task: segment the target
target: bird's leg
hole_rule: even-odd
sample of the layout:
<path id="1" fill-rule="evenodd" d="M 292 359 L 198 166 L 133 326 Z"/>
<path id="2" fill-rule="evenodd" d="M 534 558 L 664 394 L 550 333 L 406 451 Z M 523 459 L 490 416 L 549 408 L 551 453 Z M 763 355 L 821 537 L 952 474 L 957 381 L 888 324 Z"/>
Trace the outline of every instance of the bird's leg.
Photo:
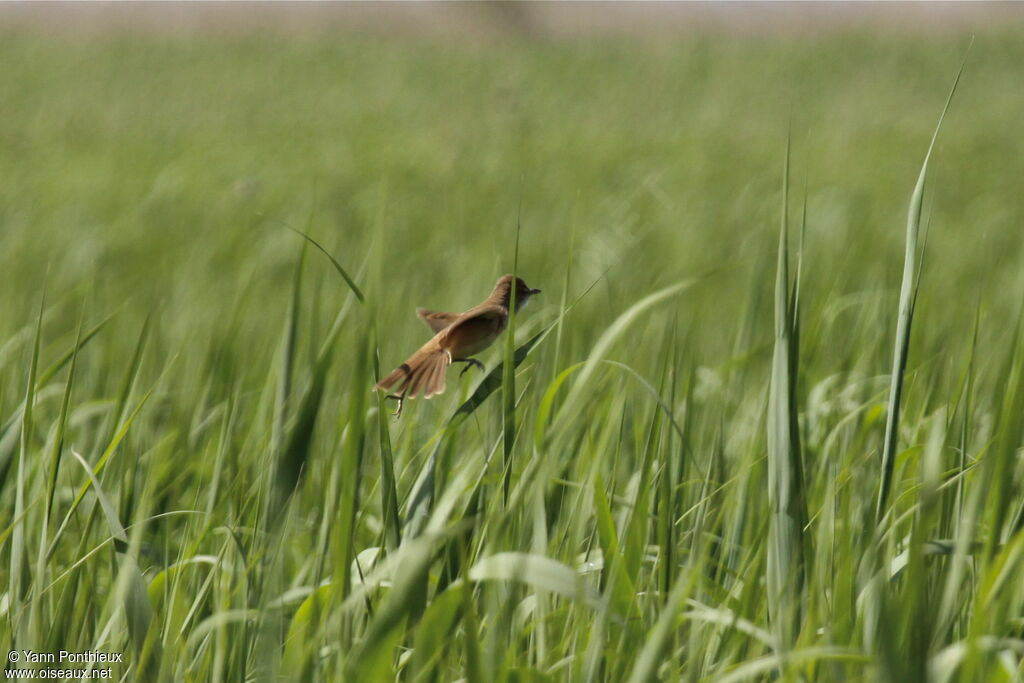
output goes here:
<path id="1" fill-rule="evenodd" d="M 476 359 L 472 358 L 467 358 L 463 359 L 459 359 L 452 362 L 466 363 L 466 365 L 460 373 L 460 377 L 468 371 L 472 366 L 478 367 L 481 371 L 486 372 L 486 368 L 481 362 Z"/>
<path id="2" fill-rule="evenodd" d="M 403 409 L 405 397 L 404 393 L 400 394 L 392 394 L 385 396 L 385 399 L 392 399 L 397 401 L 397 405 L 396 410 L 393 415 L 396 420 L 400 418 Z"/>

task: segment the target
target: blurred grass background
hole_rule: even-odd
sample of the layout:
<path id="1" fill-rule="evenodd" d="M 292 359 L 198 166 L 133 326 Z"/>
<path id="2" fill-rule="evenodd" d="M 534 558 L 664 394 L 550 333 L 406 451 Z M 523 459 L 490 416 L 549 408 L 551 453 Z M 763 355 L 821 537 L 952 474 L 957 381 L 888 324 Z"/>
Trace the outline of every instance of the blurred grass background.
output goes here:
<path id="1" fill-rule="evenodd" d="M 339 567 L 352 559 L 317 547 L 319 528 L 333 528 L 341 453 L 361 453 L 353 553 L 379 545 L 381 484 L 368 352 L 392 367 L 425 339 L 414 307 L 460 310 L 477 303 L 512 265 L 517 218 L 522 223 L 518 273 L 545 292 L 520 321 L 520 342 L 558 316 L 565 284 L 569 301 L 597 281 L 553 339 L 536 348 L 519 377 L 520 419 L 530 434 L 538 405 L 556 374 L 584 358 L 616 318 L 645 295 L 688 277 L 711 275 L 642 319 L 611 355 L 649 379 L 687 425 L 693 462 L 718 468 L 725 489 L 710 515 L 747 541 L 744 557 L 759 557 L 757 472 L 762 458 L 783 155 L 792 130 L 791 217 L 806 200 L 798 396 L 809 457 L 812 518 L 821 519 L 827 501 L 857 520 L 875 489 L 909 195 L 950 84 L 970 39 L 966 30 L 906 32 L 831 29 L 820 34 L 710 30 L 647 41 L 630 35 L 391 38 L 346 32 L 115 32 L 72 36 L 9 25 L 0 39 L 0 216 L 4 297 L 0 297 L 0 416 L 17 424 L 31 362 L 35 317 L 44 295 L 40 368 L 72 346 L 80 317 L 86 328 L 113 316 L 79 356 L 65 443 L 95 465 L 119 419 L 111 407 L 128 377 L 133 405 L 155 386 L 102 480 L 125 525 L 160 513 L 205 509 L 203 522 L 186 515 L 149 523 L 135 540 L 145 580 L 182 558 L 226 553 L 216 527 L 256 529 L 273 468 L 274 392 L 280 382 L 282 337 L 302 242 L 285 224 L 308 231 L 354 275 L 369 297 L 343 321 L 305 474 L 292 503 L 280 589 L 308 585 L 312 562 Z M 1024 151 L 1020 23 L 980 31 L 932 160 L 926 196 L 927 253 L 913 332 L 903 449 L 921 445 L 938 410 L 948 417 L 951 440 L 976 316 L 980 315 L 968 426 L 970 457 L 982 457 L 997 432 L 1024 287 L 1021 234 Z M 587 489 L 598 470 L 613 493 L 631 489 L 655 406 L 624 388 L 626 379 L 605 372 L 557 434 L 565 450 L 547 476 L 524 484 L 529 492 Z M 84 554 L 107 538 L 94 513 L 72 513 L 70 529 L 44 564 L 53 591 L 25 598 L 38 617 L 31 628 L 14 619 L 9 593 L 0 643 L 26 647 L 50 639 L 70 584 L 98 596 L 74 603 L 80 646 L 128 638 L 102 629 L 117 611 L 102 605 L 116 575 L 108 556 Z M 579 613 L 548 625 L 560 634 L 538 652 L 536 622 L 504 640 L 486 641 L 504 617 L 488 594 L 479 599 L 485 646 L 510 652 L 482 665 L 494 676 L 528 666 L 550 677 L 624 677 L 657 617 L 653 569 L 634 578 L 643 627 L 608 642 L 610 662 L 597 671 L 566 663 L 591 622 Z M 0 454 L 1 587 L 11 584 L 19 452 L 29 504 L 22 543 L 37 584 L 38 516 L 60 403 L 64 370 L 39 403 L 23 450 L 13 427 Z M 471 559 L 496 550 L 547 554 L 571 566 L 593 528 L 591 502 L 561 516 L 538 538 L 533 508 L 502 512 L 492 498 Z M 349 291 L 322 255 L 310 250 L 305 265 L 294 354 L 297 394 L 314 382 L 310 363 Z M 453 377 L 447 394 L 390 424 L 403 514 L 430 440 L 478 380 Z M 202 642 L 189 657 L 163 657 L 161 676 L 209 680 L 261 671 L 259 639 L 248 632 L 234 645 Z M 185 604 L 195 607 L 181 638 L 218 610 L 258 608 L 276 596 L 226 587 L 220 603 L 199 574 L 181 579 Z M 455 437 L 451 476 L 484 457 L 500 436 L 501 408 L 493 398 Z M 356 621 L 337 633 L 313 629 L 306 656 L 342 643 L 311 670 L 328 677 L 353 666 L 350 655 L 364 632 Z M 719 676 L 758 654 L 752 645 L 660 675 Z M 76 463 L 61 465 L 55 520 L 66 512 L 85 475 Z M 1014 591 L 1005 625 L 936 638 L 935 648 L 971 634 L 1019 635 L 1019 595 Z M 428 677 L 474 677 L 459 639 Z M 765 603 L 746 589 L 731 607 L 764 628 Z M 831 642 L 875 656 L 871 639 L 850 628 Z M 856 431 L 830 452 L 825 437 L 855 415 Z M 163 648 L 172 650 L 178 622 L 157 610 Z M 684 510 L 705 500 L 689 481 L 672 500 Z M 816 612 L 804 625 L 806 646 L 832 618 Z M 137 375 L 130 363 L 145 319 L 151 325 Z M 672 435 L 650 426 L 659 454 L 676 453 Z M 854 575 L 862 538 L 836 555 Z M 719 560 L 680 545 L 681 561 L 692 551 L 697 574 Z M 703 602 L 729 591 L 706 571 Z M 522 438 L 517 468 L 543 455 Z M 905 481 L 897 506 L 914 511 L 914 485 Z M 654 533 L 666 513 L 656 507 L 638 528 Z M 952 507 L 942 513 L 946 532 L 963 522 Z M 974 604 L 968 590 L 957 613 L 970 623 Z M 612 498 L 612 508 L 625 516 L 636 502 Z M 685 515 L 672 521 L 682 539 L 693 520 Z M 622 423 L 617 448 L 601 430 Z M 847 475 L 843 494 L 823 473 Z M 243 544 L 256 558 L 263 548 L 253 535 Z M 811 584 L 831 596 L 826 572 Z M 502 358 L 496 349 L 483 357 L 490 369 Z M 900 463 L 913 470 L 913 448 Z"/>
<path id="2" fill-rule="evenodd" d="M 169 323 L 184 316 L 190 336 L 222 316 L 217 306 L 199 307 L 197 301 L 275 300 L 283 306 L 294 238 L 279 222 L 303 223 L 316 196 L 314 234 L 358 263 L 375 233 L 388 247 L 389 301 L 459 307 L 478 299 L 507 261 L 519 196 L 523 197 L 524 273 L 536 279 L 560 272 L 571 247 L 591 278 L 615 260 L 610 313 L 655 284 L 728 261 L 735 269 L 715 287 L 739 283 L 769 245 L 777 211 L 781 150 L 792 119 L 796 187 L 807 186 L 811 245 L 818 249 L 808 271 L 844 293 L 897 276 L 906 194 L 965 41 L 949 38 L 906 41 L 840 33 L 825 40 L 771 40 L 718 36 L 644 48 L 628 40 L 558 43 L 509 42 L 490 49 L 471 45 L 344 40 L 296 41 L 269 36 L 226 39 L 120 38 L 69 43 L 15 34 L 4 40 L 6 102 L 3 153 L 4 272 L 9 273 L 8 324 L 24 321 L 33 303 L 21 294 L 40 290 L 48 267 L 55 292 L 92 280 L 115 302 L 131 295 L 161 305 Z M 1021 174 L 1020 91 L 1010 86 L 1020 57 L 1014 32 L 979 39 L 953 120 L 940 140 L 931 207 L 945 227 L 932 233 L 935 280 L 926 291 L 973 307 L 974 300 L 951 296 L 986 274 L 1013 290 L 1019 241 L 1012 225 L 1021 208 L 1015 191 Z M 396 335 L 410 335 L 416 321 L 396 321 Z M 383 192 L 387 202 L 379 232 L 373 233 Z"/>

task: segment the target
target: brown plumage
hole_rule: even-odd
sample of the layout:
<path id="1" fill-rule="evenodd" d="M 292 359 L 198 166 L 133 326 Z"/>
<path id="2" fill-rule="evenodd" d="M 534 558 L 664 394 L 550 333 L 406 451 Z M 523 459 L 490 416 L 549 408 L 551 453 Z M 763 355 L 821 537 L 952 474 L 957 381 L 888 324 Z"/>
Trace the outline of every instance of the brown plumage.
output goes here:
<path id="1" fill-rule="evenodd" d="M 458 313 L 432 311 L 422 308 L 416 308 L 417 315 L 432 331 L 436 333 L 441 331 L 453 323 L 459 317 Z"/>
<path id="2" fill-rule="evenodd" d="M 396 393 L 388 396 L 399 401 L 396 415 L 400 414 L 404 399 L 422 396 L 428 399 L 443 392 L 445 388 L 446 371 L 449 365 L 456 362 L 463 362 L 483 368 L 482 363 L 471 357 L 490 346 L 507 325 L 509 304 L 512 296 L 512 283 L 515 283 L 516 311 L 525 305 L 530 298 L 542 290 L 529 288 L 522 279 L 507 275 L 499 279 L 489 297 L 482 303 L 460 314 L 417 309 L 417 314 L 436 334 L 432 338 L 397 368 L 374 385 L 374 390 L 388 390 L 397 386 Z"/>

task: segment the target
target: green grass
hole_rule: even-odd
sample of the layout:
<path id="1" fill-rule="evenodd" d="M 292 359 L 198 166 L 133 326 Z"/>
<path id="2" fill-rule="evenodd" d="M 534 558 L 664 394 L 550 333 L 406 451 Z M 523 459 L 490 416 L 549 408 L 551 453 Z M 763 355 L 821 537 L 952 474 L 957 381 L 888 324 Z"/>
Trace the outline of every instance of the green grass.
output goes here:
<path id="1" fill-rule="evenodd" d="M 968 37 L 838 34 L 819 39 L 710 36 L 650 44 L 603 40 L 472 44 L 310 38 L 52 38 L 7 32 L 0 41 L 0 230 L 0 650 L 125 652 L 113 675 L 125 680 L 690 681 L 769 680 L 1018 680 L 1024 651 L 1024 517 L 1020 495 L 1024 373 L 1021 167 L 1024 45 L 1009 31 L 978 36 L 929 160 L 923 196 L 914 187 Z M 443 397 L 408 402 L 399 422 L 369 386 L 427 338 L 414 308 L 467 309 L 512 269 L 544 293 L 516 318 L 513 344 L 498 343 L 483 356 L 488 373 L 451 374 Z M 901 282 L 908 235 L 911 276 Z"/>

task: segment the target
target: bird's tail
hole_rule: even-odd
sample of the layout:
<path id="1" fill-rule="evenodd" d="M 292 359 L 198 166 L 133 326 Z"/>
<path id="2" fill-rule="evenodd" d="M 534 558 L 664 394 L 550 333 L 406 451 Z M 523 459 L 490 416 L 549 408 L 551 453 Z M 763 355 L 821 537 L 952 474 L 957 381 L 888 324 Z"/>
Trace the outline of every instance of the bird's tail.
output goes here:
<path id="1" fill-rule="evenodd" d="M 448 352 L 436 346 L 427 346 L 418 351 L 405 362 L 374 385 L 374 390 L 389 390 L 397 386 L 395 393 L 404 398 L 415 398 L 418 394 L 427 399 L 444 392 L 445 387 L 446 371 L 451 362 L 451 358 Z"/>

